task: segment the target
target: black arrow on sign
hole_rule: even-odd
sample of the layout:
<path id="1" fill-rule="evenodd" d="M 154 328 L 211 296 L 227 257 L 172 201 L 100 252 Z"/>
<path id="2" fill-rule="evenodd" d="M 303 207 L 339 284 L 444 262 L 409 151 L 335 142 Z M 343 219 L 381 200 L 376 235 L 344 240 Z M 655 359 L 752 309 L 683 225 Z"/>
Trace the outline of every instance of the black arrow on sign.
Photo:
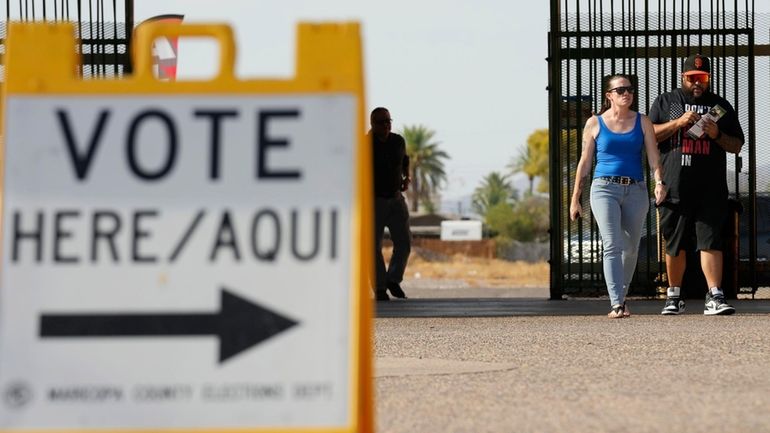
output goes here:
<path id="1" fill-rule="evenodd" d="M 244 299 L 229 292 L 223 288 L 221 295 L 221 311 L 213 314 L 207 313 L 182 314 L 176 313 L 138 314 L 42 314 L 40 322 L 40 336 L 44 338 L 71 337 L 131 337 L 148 336 L 153 337 L 217 335 L 220 341 L 219 363 L 298 324 L 297 322 Z"/>

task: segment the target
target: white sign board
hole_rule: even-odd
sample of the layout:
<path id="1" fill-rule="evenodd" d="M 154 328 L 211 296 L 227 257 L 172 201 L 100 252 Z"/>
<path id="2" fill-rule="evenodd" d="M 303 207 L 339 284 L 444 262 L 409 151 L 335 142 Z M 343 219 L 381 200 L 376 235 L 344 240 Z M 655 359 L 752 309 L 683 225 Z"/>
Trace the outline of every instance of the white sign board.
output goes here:
<path id="1" fill-rule="evenodd" d="M 441 226 L 440 239 L 446 241 L 455 241 L 478 240 L 482 240 L 482 225 L 481 221 L 469 220 L 446 220 L 441 222 Z"/>
<path id="2" fill-rule="evenodd" d="M 7 429 L 105 429 L 236 428 L 260 426 L 333 428 L 349 425 L 351 414 L 351 218 L 355 184 L 356 102 L 354 95 L 228 96 L 9 96 L 6 108 L 4 203 L 0 297 L 0 427 Z"/>

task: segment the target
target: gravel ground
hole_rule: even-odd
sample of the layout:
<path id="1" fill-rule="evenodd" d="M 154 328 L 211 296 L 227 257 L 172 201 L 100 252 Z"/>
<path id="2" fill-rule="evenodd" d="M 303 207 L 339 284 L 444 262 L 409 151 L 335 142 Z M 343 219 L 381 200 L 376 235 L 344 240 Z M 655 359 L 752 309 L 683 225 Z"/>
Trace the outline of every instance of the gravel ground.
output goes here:
<path id="1" fill-rule="evenodd" d="M 489 432 L 770 432 L 770 314 L 741 314 L 726 317 L 682 316 L 676 317 L 640 316 L 614 321 L 601 316 L 539 316 L 535 317 L 376 319 L 376 425 L 379 433 Z"/>

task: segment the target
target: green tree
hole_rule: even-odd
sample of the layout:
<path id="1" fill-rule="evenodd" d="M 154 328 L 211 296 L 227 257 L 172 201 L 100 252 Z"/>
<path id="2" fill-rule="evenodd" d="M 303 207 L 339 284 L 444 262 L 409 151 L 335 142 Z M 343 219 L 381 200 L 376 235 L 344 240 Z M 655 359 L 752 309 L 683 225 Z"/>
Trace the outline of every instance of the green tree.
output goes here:
<path id="1" fill-rule="evenodd" d="M 526 145 L 508 166 L 513 174 L 519 173 L 523 173 L 529 178 L 529 195 L 532 195 L 534 191 L 534 182 L 536 178 L 542 179 L 538 185 L 538 192 L 548 192 L 549 188 L 548 174 L 549 172 L 549 135 L 547 129 L 538 129 L 529 135 Z"/>
<path id="2" fill-rule="evenodd" d="M 510 231 L 514 220 L 513 207 L 511 203 L 505 202 L 500 202 L 488 208 L 484 217 L 484 221 L 492 237 L 496 237 L 500 240 L 505 240 L 510 239 Z"/>
<path id="3" fill-rule="evenodd" d="M 480 186 L 475 189 L 472 198 L 472 206 L 475 212 L 485 217 L 490 209 L 501 203 L 510 203 L 517 199 L 517 192 L 511 184 L 508 175 L 504 175 L 498 172 L 492 172 L 483 179 Z"/>
<path id="4" fill-rule="evenodd" d="M 549 199 L 545 197 L 530 195 L 515 203 L 513 210 L 513 222 L 509 228 L 508 236 L 513 239 L 525 242 L 538 241 L 546 241 L 549 237 L 548 231 L 550 226 L 549 211 Z"/>
<path id="5" fill-rule="evenodd" d="M 537 176 L 536 157 L 530 146 L 526 146 L 512 162 L 508 166 L 511 170 L 512 173 L 523 173 L 528 176 L 529 183 L 528 194 L 533 195 L 534 180 Z"/>
<path id="6" fill-rule="evenodd" d="M 406 142 L 406 150 L 410 160 L 410 176 L 412 180 L 411 187 L 407 194 L 410 199 L 412 211 L 417 211 L 420 203 L 432 203 L 426 207 L 436 209 L 431 198 L 446 180 L 446 174 L 444 168 L 444 160 L 449 159 L 449 155 L 439 148 L 439 142 L 434 141 L 435 132 L 422 125 L 405 126 L 401 132 Z"/>
<path id="7" fill-rule="evenodd" d="M 548 240 L 549 218 L 549 201 L 546 197 L 530 195 L 513 203 L 498 203 L 489 208 L 485 216 L 485 221 L 490 232 L 503 244 L 510 240 L 516 240 L 524 242 Z"/>
<path id="8" fill-rule="evenodd" d="M 420 205 L 421 205 L 425 212 L 431 214 L 436 213 L 438 210 L 436 204 L 433 200 L 427 199 L 429 200 L 422 200 Z"/>

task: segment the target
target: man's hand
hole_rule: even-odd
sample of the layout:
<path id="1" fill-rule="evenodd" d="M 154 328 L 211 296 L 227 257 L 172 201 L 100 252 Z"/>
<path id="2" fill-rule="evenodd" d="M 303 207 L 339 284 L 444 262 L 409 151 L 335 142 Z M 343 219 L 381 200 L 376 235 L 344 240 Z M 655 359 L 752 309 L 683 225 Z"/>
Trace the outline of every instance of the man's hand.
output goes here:
<path id="1" fill-rule="evenodd" d="M 403 192 L 407 191 L 411 182 L 411 177 L 407 175 L 407 176 L 403 178 L 401 186 L 401 191 Z"/>
<path id="2" fill-rule="evenodd" d="M 704 120 L 703 129 L 706 135 L 713 140 L 717 139 L 719 135 L 720 131 L 718 125 L 711 119 L 708 118 Z"/>
<path id="3" fill-rule="evenodd" d="M 691 126 L 697 122 L 701 117 L 700 115 L 692 111 L 686 111 L 678 120 L 678 127 L 681 128 Z"/>
<path id="4" fill-rule="evenodd" d="M 665 199 L 667 195 L 667 189 L 665 185 L 661 184 L 656 184 L 654 191 L 655 200 L 655 204 L 660 205 Z"/>

